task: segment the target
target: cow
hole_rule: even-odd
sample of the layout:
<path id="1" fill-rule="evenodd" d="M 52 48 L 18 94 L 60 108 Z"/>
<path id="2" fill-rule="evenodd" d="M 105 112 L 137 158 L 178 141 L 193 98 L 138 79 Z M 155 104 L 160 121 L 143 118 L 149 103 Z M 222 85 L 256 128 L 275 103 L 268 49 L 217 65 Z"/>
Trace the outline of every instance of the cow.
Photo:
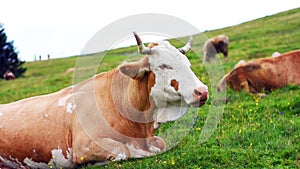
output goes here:
<path id="1" fill-rule="evenodd" d="M 190 68 L 190 61 L 181 53 L 185 53 L 191 49 L 192 37 L 183 48 L 177 49 L 167 41 L 152 42 L 146 48 L 138 35 L 133 33 L 137 42 L 139 53 L 144 54 L 143 58 L 135 62 L 124 63 L 110 71 L 98 74 L 84 81 L 51 94 L 33 97 L 10 103 L 0 105 L 0 161 L 0 165 L 12 168 L 23 166 L 35 168 L 60 168 L 74 168 L 79 165 L 97 161 L 103 161 L 124 160 L 130 158 L 139 158 L 151 156 L 166 150 L 166 143 L 162 138 L 154 135 L 155 131 L 164 123 L 177 120 L 185 114 L 190 107 L 200 107 L 205 104 L 209 96 L 207 86 L 200 81 Z"/>
<path id="2" fill-rule="evenodd" d="M 276 57 L 281 55 L 279 52 L 275 51 L 272 55 L 272 57 Z"/>
<path id="3" fill-rule="evenodd" d="M 3 78 L 6 80 L 14 80 L 16 78 L 14 74 L 12 74 L 14 73 L 9 70 L 8 70 L 4 73 Z"/>
<path id="4" fill-rule="evenodd" d="M 245 91 L 250 93 L 259 94 L 259 96 L 264 96 L 266 95 L 259 93 L 265 91 L 269 92 L 275 89 L 284 87 L 288 85 L 300 85 L 300 50 L 290 51 L 279 56 L 255 59 L 247 62 L 243 61 L 243 60 L 238 63 L 233 70 L 222 78 L 219 82 L 216 89 L 220 92 L 225 91 L 227 86 L 237 91 L 245 90 Z"/>
<path id="5" fill-rule="evenodd" d="M 211 59 L 215 59 L 216 58 L 216 54 L 221 52 L 222 54 L 223 52 L 224 57 L 227 58 L 228 52 L 229 38 L 225 35 L 218 35 L 218 36 L 208 39 L 203 46 L 203 62 L 205 63 L 209 63 Z"/>

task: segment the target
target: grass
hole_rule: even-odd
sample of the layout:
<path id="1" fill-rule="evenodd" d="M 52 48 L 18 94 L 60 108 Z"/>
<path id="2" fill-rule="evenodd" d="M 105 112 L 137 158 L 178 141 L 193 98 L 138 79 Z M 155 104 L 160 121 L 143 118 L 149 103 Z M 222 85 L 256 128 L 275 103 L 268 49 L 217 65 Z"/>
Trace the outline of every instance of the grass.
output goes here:
<path id="1" fill-rule="evenodd" d="M 274 91 L 265 98 L 257 98 L 250 94 L 242 92 L 238 93 L 231 90 L 226 91 L 229 101 L 225 106 L 221 121 L 217 128 L 205 142 L 201 141 L 201 132 L 210 108 L 214 106 L 211 101 L 197 112 L 197 118 L 184 138 L 174 147 L 168 151 L 153 157 L 140 159 L 130 159 L 126 161 L 108 163 L 104 168 L 300 168 L 300 86 L 288 86 Z M 297 49 L 299 49 L 300 35 L 300 8 L 299 8 L 222 29 L 204 32 L 207 37 L 223 34 L 229 36 L 230 41 L 228 58 L 218 55 L 225 73 L 229 72 L 240 59 L 249 60 L 255 58 L 271 56 L 273 52 L 278 51 L 282 53 Z M 72 85 L 73 74 L 64 72 L 69 68 L 76 66 L 76 57 L 45 61 L 29 62 L 23 65 L 28 69 L 24 76 L 14 81 L 8 81 L 0 80 L 0 103 L 7 103 L 31 96 L 54 92 L 62 88 Z M 95 72 L 100 72 L 109 70 L 115 67 L 126 59 L 129 60 L 138 56 L 135 47 L 110 50 Z M 192 64 L 192 68 L 200 79 L 209 86 L 214 75 L 209 75 L 198 56 L 192 52 L 187 55 Z M 195 35 L 194 40 L 194 48 L 201 48 L 202 42 L 199 42 L 203 35 Z M 171 43 L 180 46 L 180 41 L 171 39 Z M 98 168 L 98 166 L 86 166 L 82 168 Z M 214 93 L 212 87 L 209 92 Z M 211 95 L 211 99 L 217 95 Z"/>

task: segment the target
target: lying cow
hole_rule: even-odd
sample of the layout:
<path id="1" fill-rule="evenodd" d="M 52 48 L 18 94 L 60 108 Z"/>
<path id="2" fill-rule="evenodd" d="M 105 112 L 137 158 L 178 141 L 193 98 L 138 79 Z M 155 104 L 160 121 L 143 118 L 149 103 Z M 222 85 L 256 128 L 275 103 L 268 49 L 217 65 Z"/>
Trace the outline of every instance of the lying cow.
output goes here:
<path id="1" fill-rule="evenodd" d="M 12 74 L 14 73 L 9 70 L 8 70 L 4 73 L 3 78 L 6 80 L 14 80 L 16 78 L 14 74 Z"/>
<path id="2" fill-rule="evenodd" d="M 239 91 L 244 90 L 248 92 L 254 93 L 258 93 L 264 91 L 270 91 L 274 89 L 280 88 L 290 84 L 296 85 L 300 85 L 300 50 L 296 50 L 274 57 L 255 59 L 247 62 L 243 61 L 240 61 L 231 72 L 223 77 L 218 84 L 217 89 L 219 91 L 223 91 L 226 89 L 226 85 L 235 90 Z"/>
<path id="3" fill-rule="evenodd" d="M 204 45 L 203 48 L 204 55 L 203 56 L 203 61 L 209 63 L 211 59 L 215 59 L 216 58 L 216 54 L 222 52 L 225 58 L 226 58 L 228 54 L 228 48 L 229 40 L 227 36 L 225 35 L 220 35 L 215 37 L 214 37 L 207 40 Z"/>
<path id="4" fill-rule="evenodd" d="M 65 168 L 73 168 L 80 164 L 97 161 L 120 160 L 130 158 L 140 158 L 154 155 L 166 149 L 166 145 L 163 139 L 154 135 L 155 130 L 163 123 L 176 120 L 185 114 L 190 106 L 197 107 L 204 105 L 208 98 L 208 89 L 195 75 L 190 68 L 190 61 L 181 53 L 186 53 L 191 47 L 191 40 L 183 47 L 178 50 L 166 41 L 150 44 L 146 49 L 139 37 L 135 34 L 140 53 L 147 55 L 137 62 L 125 63 L 117 68 L 108 72 L 99 74 L 85 81 L 52 94 L 34 97 L 11 103 L 0 105 L 0 156 L 1 165 L 13 168 L 23 165 L 35 168 L 54 168 L 50 165 Z"/>
<path id="5" fill-rule="evenodd" d="M 281 55 L 279 52 L 275 51 L 272 55 L 272 57 L 276 57 Z"/>

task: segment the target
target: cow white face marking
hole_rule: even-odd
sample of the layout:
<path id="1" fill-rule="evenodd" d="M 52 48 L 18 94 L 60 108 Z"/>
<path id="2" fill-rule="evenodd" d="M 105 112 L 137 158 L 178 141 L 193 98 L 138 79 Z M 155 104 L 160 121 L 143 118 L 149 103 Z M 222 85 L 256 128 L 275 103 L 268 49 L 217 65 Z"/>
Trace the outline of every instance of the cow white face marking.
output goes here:
<path id="1" fill-rule="evenodd" d="M 149 55 L 150 70 L 154 72 L 156 79 L 156 83 L 154 87 L 160 90 L 168 96 L 172 100 L 177 101 L 183 96 L 187 104 L 191 103 L 195 99 L 192 97 L 193 89 L 194 89 L 200 86 L 206 86 L 201 82 L 200 82 L 190 68 L 191 65 L 188 59 L 174 47 L 165 41 L 158 43 L 157 47 L 151 48 L 153 54 Z M 178 92 L 170 85 L 172 80 L 176 80 L 179 85 Z M 194 88 L 189 90 L 192 92 L 189 92 L 187 88 Z"/>
<path id="2" fill-rule="evenodd" d="M 181 53 L 186 53 L 191 48 L 192 38 L 189 41 L 184 47 L 177 49 L 168 42 L 164 41 L 156 43 L 151 43 L 148 48 L 145 47 L 138 35 L 134 33 L 138 46 L 140 54 L 146 54 L 148 55 L 139 61 L 119 66 L 119 70 L 124 74 L 134 79 L 140 79 L 148 71 L 152 71 L 155 75 L 155 83 L 151 89 L 150 94 L 154 102 L 155 106 L 153 115 L 154 125 L 155 128 L 159 126 L 159 123 L 176 120 L 186 113 L 190 106 L 197 107 L 203 106 L 208 98 L 208 87 L 199 80 L 190 68 L 191 65 L 188 59 Z"/>
<path id="3" fill-rule="evenodd" d="M 174 121 L 182 116 L 187 110 L 192 103 L 195 102 L 195 98 L 193 94 L 195 89 L 201 88 L 205 88 L 207 91 L 207 86 L 202 83 L 196 76 L 190 68 L 191 64 L 187 58 L 167 41 L 162 41 L 164 42 L 159 42 L 157 46 L 151 48 L 151 53 L 149 56 L 150 70 L 154 72 L 155 76 L 155 85 L 152 87 L 150 95 L 153 97 L 155 104 L 158 108 L 155 113 L 154 117 L 155 121 L 160 122 Z M 176 81 L 177 88 L 172 85 Z"/>

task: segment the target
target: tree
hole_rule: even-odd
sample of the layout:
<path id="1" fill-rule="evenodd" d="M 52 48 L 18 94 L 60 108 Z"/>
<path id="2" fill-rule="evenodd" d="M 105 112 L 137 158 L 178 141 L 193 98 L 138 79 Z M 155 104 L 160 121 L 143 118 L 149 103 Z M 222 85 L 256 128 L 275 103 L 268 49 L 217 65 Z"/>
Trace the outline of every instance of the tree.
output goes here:
<path id="1" fill-rule="evenodd" d="M 7 42 L 7 37 L 5 33 L 5 29 L 4 29 L 2 24 L 0 22 L 0 78 L 3 78 L 3 75 L 8 71 L 9 71 L 13 73 L 15 77 L 20 77 L 26 70 L 26 68 L 22 68 L 22 64 L 26 63 L 18 58 L 18 53 L 16 52 L 14 47 L 13 45 L 13 41 L 9 42 Z"/>

